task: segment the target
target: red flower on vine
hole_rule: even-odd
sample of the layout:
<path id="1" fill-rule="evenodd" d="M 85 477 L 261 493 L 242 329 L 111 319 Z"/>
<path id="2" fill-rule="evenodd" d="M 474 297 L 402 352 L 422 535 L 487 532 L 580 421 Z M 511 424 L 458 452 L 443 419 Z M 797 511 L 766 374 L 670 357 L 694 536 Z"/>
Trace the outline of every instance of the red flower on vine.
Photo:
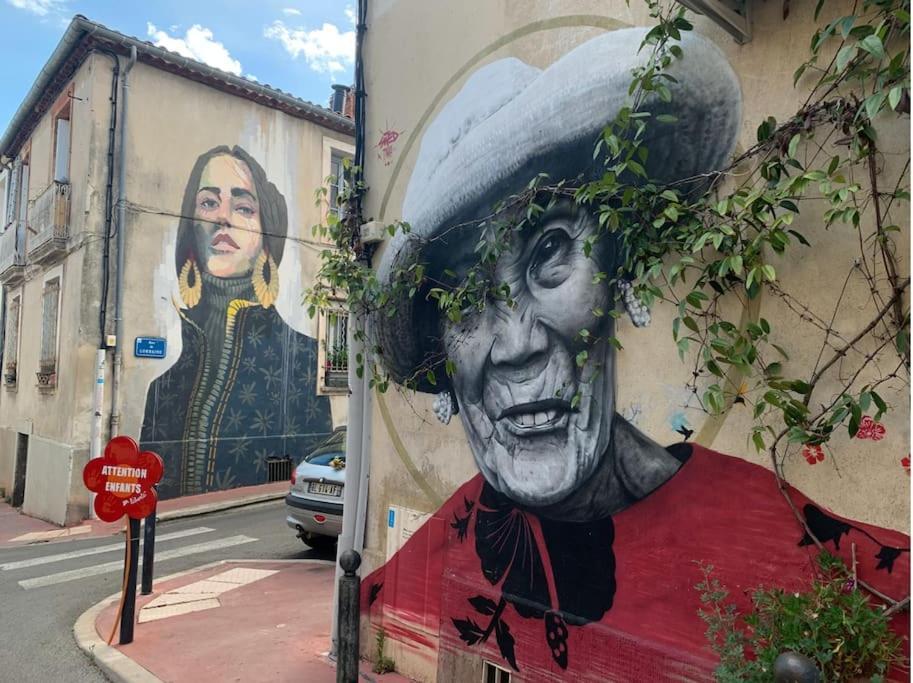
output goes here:
<path id="1" fill-rule="evenodd" d="M 861 422 L 858 430 L 856 434 L 856 439 L 869 439 L 875 441 L 882 440 L 886 434 L 886 429 L 882 424 L 875 421 L 869 416 L 864 416 Z"/>
<path id="2" fill-rule="evenodd" d="M 807 445 L 803 447 L 802 454 L 808 464 L 813 465 L 823 461 L 825 458 L 825 454 L 821 445 L 818 444 L 814 445 Z"/>
<path id="3" fill-rule="evenodd" d="M 909 476 L 911 472 L 911 459 L 909 455 L 904 457 L 900 460 L 901 465 Z"/>

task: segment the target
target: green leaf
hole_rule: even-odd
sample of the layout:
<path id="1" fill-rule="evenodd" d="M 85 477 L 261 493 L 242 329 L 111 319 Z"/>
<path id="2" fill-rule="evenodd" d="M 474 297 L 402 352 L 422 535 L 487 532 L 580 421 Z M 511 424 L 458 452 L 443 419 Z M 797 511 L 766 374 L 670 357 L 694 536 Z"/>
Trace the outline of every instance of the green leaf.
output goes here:
<path id="1" fill-rule="evenodd" d="M 798 145 L 801 140 L 801 134 L 797 132 L 791 139 L 788 146 L 788 155 L 791 157 L 795 157 L 797 151 Z"/>
<path id="2" fill-rule="evenodd" d="M 886 98 L 885 94 L 882 92 L 877 92 L 865 99 L 865 109 L 867 117 L 871 120 L 875 118 L 880 110 Z"/>
<path id="3" fill-rule="evenodd" d="M 578 367 L 583 367 L 587 361 L 588 357 L 588 353 L 587 350 L 581 350 L 576 356 L 576 363 Z"/>
<path id="4" fill-rule="evenodd" d="M 855 57 L 858 51 L 857 45 L 853 44 L 854 45 L 846 45 L 838 52 L 836 60 L 836 67 L 837 71 L 843 71 L 848 63 Z"/>
<path id="5" fill-rule="evenodd" d="M 885 58 L 884 48 L 881 39 L 875 34 L 871 34 L 860 41 L 859 46 L 878 60 Z"/>
<path id="6" fill-rule="evenodd" d="M 426 379 L 432 386 L 436 386 L 437 382 L 436 380 L 436 376 L 433 370 L 428 370 L 425 375 Z"/>
<path id="7" fill-rule="evenodd" d="M 903 92 L 903 88 L 900 86 L 896 86 L 890 90 L 888 98 L 889 108 L 895 111 L 901 99 Z"/>

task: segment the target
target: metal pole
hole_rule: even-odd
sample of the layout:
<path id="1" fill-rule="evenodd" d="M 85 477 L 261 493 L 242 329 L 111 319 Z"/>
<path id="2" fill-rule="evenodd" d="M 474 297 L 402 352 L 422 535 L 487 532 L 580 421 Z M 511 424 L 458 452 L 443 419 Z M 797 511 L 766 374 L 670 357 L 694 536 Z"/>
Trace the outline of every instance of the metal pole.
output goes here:
<path id="1" fill-rule="evenodd" d="M 149 595 L 152 591 L 154 564 L 154 555 L 157 506 L 147 518 L 145 518 L 144 525 L 143 560 L 142 566 L 141 589 L 141 595 Z"/>
<path id="2" fill-rule="evenodd" d="M 360 579 L 356 572 L 361 563 L 361 556 L 354 550 L 347 550 L 341 555 L 339 563 L 344 573 L 338 580 L 338 618 L 337 683 L 357 683 L 359 675 L 359 655 Z"/>
<path id="3" fill-rule="evenodd" d="M 128 577 L 124 602 L 120 625 L 120 645 L 132 643 L 134 626 L 139 545 L 140 525 L 140 520 L 129 518 L 130 533 Z"/>

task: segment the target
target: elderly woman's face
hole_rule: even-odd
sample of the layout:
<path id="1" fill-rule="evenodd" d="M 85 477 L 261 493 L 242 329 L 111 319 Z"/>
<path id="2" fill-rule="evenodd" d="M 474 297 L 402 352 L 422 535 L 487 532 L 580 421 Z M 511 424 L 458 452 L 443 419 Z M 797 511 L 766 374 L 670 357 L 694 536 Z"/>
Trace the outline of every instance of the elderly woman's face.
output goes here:
<path id="1" fill-rule="evenodd" d="M 489 302 L 483 310 L 458 324 L 445 324 L 444 341 L 447 355 L 456 365 L 454 384 L 463 423 L 478 466 L 490 485 L 516 501 L 531 506 L 547 505 L 563 500 L 591 476 L 608 446 L 614 408 L 612 354 L 604 342 L 588 349 L 590 361 L 580 369 L 574 359 L 586 347 L 579 333 L 586 328 L 592 335 L 611 333 L 611 317 L 596 317 L 594 309 L 610 310 L 609 289 L 604 280 L 593 282 L 600 267 L 595 259 L 584 254 L 583 242 L 597 227 L 592 216 L 568 202 L 560 203 L 542 215 L 536 227 L 516 233 L 496 268 L 496 281 L 509 283 L 516 305 L 512 308 L 501 302 Z M 572 409 L 572 399 L 579 393 L 581 401 Z"/>
<path id="2" fill-rule="evenodd" d="M 220 155 L 211 159 L 203 170 L 197 192 L 194 210 L 196 251 L 206 272 L 217 277 L 239 277 L 250 273 L 261 250 L 263 240 L 261 224 L 259 199 L 250 169 L 244 162 L 229 155 Z"/>

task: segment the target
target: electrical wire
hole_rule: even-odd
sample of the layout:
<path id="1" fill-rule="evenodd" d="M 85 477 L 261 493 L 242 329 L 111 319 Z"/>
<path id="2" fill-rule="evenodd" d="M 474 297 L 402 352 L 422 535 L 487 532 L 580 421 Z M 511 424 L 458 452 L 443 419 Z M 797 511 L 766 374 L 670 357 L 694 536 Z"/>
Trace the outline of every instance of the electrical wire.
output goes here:
<path id="1" fill-rule="evenodd" d="M 123 577 L 121 598 L 115 619 L 108 639 L 106 644 L 111 645 L 121 619 L 126 597 L 127 585 L 129 577 L 129 569 L 131 564 L 132 542 L 130 519 L 131 518 L 127 517 L 126 526 L 126 553 Z"/>
<path id="2" fill-rule="evenodd" d="M 266 237 L 272 237 L 281 239 L 321 251 L 335 247 L 332 243 L 291 236 L 234 225 L 228 225 L 229 228 L 260 234 Z M 160 209 L 145 206 L 131 202 L 127 202 L 125 209 L 134 213 L 157 215 L 174 218 L 191 220 L 197 223 L 207 223 L 214 225 L 223 226 L 219 222 Z"/>

